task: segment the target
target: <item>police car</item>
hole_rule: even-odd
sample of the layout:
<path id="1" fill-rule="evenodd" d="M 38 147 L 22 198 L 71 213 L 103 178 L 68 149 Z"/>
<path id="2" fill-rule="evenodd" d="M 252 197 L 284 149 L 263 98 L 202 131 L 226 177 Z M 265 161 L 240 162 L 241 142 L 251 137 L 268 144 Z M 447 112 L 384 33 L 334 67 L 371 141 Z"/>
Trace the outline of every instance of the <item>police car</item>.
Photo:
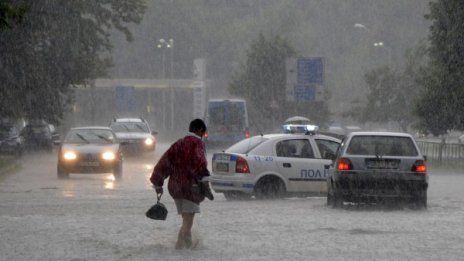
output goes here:
<path id="1" fill-rule="evenodd" d="M 334 137 L 307 132 L 309 134 L 287 134 L 283 133 L 277 134 L 260 135 L 245 139 L 239 142 L 220 153 L 214 153 L 212 159 L 212 173 L 210 179 L 211 187 L 218 193 L 224 193 L 225 199 L 247 199 L 253 196 L 257 198 L 275 198 L 293 194 L 323 194 L 327 193 L 326 180 L 329 166 L 334 158 L 341 141 Z"/>

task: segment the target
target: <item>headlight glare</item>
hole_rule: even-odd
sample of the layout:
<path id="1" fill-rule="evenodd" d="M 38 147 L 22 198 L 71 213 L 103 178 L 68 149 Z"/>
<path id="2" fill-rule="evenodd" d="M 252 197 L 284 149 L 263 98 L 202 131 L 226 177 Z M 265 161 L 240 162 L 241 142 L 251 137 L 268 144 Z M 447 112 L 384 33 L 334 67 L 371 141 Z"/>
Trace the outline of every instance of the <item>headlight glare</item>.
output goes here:
<path id="1" fill-rule="evenodd" d="M 145 145 L 149 146 L 153 144 L 153 142 L 154 142 L 152 138 L 149 138 L 145 139 Z"/>
<path id="2" fill-rule="evenodd" d="M 114 160 L 115 158 L 115 154 L 112 152 L 105 152 L 102 154 L 102 158 L 105 160 Z"/>
<path id="3" fill-rule="evenodd" d="M 75 152 L 71 151 L 67 151 L 63 153 L 63 158 L 67 160 L 73 160 L 77 158 L 77 154 Z"/>

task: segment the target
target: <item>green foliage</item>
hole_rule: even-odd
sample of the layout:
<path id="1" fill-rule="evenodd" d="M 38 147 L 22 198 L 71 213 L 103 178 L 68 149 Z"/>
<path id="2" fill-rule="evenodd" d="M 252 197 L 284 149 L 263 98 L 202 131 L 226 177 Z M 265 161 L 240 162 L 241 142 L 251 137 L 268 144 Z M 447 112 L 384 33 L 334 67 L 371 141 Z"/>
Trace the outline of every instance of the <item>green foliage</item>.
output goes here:
<path id="1" fill-rule="evenodd" d="M 311 117 L 311 115 L 322 117 L 327 116 L 327 108 L 324 112 L 324 106 L 320 106 L 317 110 L 310 111 L 316 105 L 308 103 L 287 102 L 285 93 L 286 83 L 286 75 L 285 62 L 287 58 L 296 57 L 296 52 L 290 44 L 284 39 L 278 36 L 271 36 L 267 38 L 261 33 L 257 39 L 253 41 L 247 53 L 247 59 L 244 65 L 238 73 L 233 76 L 228 88 L 230 93 L 233 95 L 245 98 L 250 106 L 252 118 L 261 129 L 268 129 L 272 130 L 278 127 L 287 117 L 299 114 Z"/>
<path id="2" fill-rule="evenodd" d="M 23 17 L 28 10 L 29 10 L 28 6 L 24 4 L 20 5 L 13 4 L 11 0 L 0 0 L 0 31 L 7 29 L 11 29 L 12 28 L 14 24 L 19 23 L 21 22 Z"/>
<path id="3" fill-rule="evenodd" d="M 462 75 L 464 75 L 464 2 L 459 0 L 440 0 L 430 3 L 430 13 L 425 17 L 433 22 L 430 28 L 430 46 L 429 50 L 430 62 L 426 69 L 421 80 L 423 90 L 416 108 L 416 112 L 420 119 L 418 126 L 425 132 L 429 132 L 435 135 L 443 134 L 452 129 L 464 130 L 464 126 L 464 86 L 464 81 Z"/>
<path id="4" fill-rule="evenodd" d="M 364 77 L 367 87 L 366 104 L 362 106 L 357 106 L 351 110 L 350 115 L 362 122 L 397 122 L 404 132 L 407 128 L 414 124 L 417 120 L 414 114 L 414 110 L 420 90 L 418 81 L 423 72 L 421 65 L 425 63 L 426 53 L 426 47 L 422 42 L 416 49 L 407 51 L 405 55 L 405 64 L 403 72 L 400 73 L 392 71 L 388 66 L 381 67 L 368 71 Z"/>
<path id="5" fill-rule="evenodd" d="M 39 0 L 30 2 L 30 11 L 23 18 L 23 22 L 12 29 L 0 32 L 0 83 L 0 90 L 2 94 L 0 98 L 0 117 L 24 117 L 30 119 L 43 119 L 53 122 L 58 122 L 63 116 L 64 111 L 72 98 L 72 85 L 85 84 L 93 79 L 106 75 L 108 69 L 111 65 L 110 53 L 112 46 L 110 40 L 110 30 L 115 29 L 123 32 L 129 41 L 132 36 L 125 24 L 130 23 L 139 23 L 142 18 L 144 7 L 143 0 L 120 1 L 114 0 L 84 1 L 52 0 Z"/>

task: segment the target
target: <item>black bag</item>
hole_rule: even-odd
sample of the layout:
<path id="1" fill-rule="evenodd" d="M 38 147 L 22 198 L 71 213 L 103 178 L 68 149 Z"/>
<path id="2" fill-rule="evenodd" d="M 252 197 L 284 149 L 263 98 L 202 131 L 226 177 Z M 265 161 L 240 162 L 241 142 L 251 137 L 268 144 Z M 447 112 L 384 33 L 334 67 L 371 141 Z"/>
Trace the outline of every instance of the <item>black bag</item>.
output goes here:
<path id="1" fill-rule="evenodd" d="M 151 207 L 150 208 L 146 213 L 146 217 L 156 220 L 166 220 L 168 212 L 167 209 L 163 203 L 160 203 L 160 199 L 162 194 L 158 195 L 157 196 L 157 203 Z"/>
<path id="2" fill-rule="evenodd" d="M 200 181 L 198 184 L 200 194 L 204 196 L 210 200 L 214 200 L 214 197 L 210 188 L 209 183 L 210 182 L 205 182 Z"/>

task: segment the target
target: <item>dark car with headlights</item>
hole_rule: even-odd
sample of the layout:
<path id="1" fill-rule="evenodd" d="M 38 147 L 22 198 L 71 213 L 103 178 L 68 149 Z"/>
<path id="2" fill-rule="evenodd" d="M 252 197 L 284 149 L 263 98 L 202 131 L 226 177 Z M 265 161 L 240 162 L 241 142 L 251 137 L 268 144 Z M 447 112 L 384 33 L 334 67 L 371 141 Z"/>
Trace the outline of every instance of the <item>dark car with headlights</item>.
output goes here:
<path id="1" fill-rule="evenodd" d="M 23 152 L 24 146 L 24 140 L 20 133 L 18 129 L 14 124 L 6 123 L 2 123 L 0 126 L 0 153 L 3 155 L 21 156 Z"/>
<path id="2" fill-rule="evenodd" d="M 381 202 L 410 203 L 420 208 L 427 208 L 428 174 L 425 159 L 412 136 L 406 133 L 388 132 L 352 132 L 347 135 L 338 152 L 333 168 L 329 169 L 329 175 L 327 179 L 327 205 L 334 207 L 341 207 L 344 202 L 361 203 L 376 203 Z"/>
<path id="3" fill-rule="evenodd" d="M 116 137 L 122 142 L 126 143 L 125 144 L 123 149 L 126 154 L 138 154 L 143 152 L 147 152 L 154 151 L 156 147 L 156 140 L 155 136 L 158 132 L 152 131 L 148 123 L 145 119 L 141 118 L 114 118 L 110 123 L 109 127 L 116 133 Z"/>
<path id="4" fill-rule="evenodd" d="M 73 128 L 68 132 L 59 148 L 58 155 L 57 173 L 59 178 L 68 178 L 70 173 L 113 173 L 116 179 L 122 178 L 123 160 L 123 155 L 121 150 L 121 146 L 112 129 L 108 127 L 81 127 L 77 128 Z"/>

